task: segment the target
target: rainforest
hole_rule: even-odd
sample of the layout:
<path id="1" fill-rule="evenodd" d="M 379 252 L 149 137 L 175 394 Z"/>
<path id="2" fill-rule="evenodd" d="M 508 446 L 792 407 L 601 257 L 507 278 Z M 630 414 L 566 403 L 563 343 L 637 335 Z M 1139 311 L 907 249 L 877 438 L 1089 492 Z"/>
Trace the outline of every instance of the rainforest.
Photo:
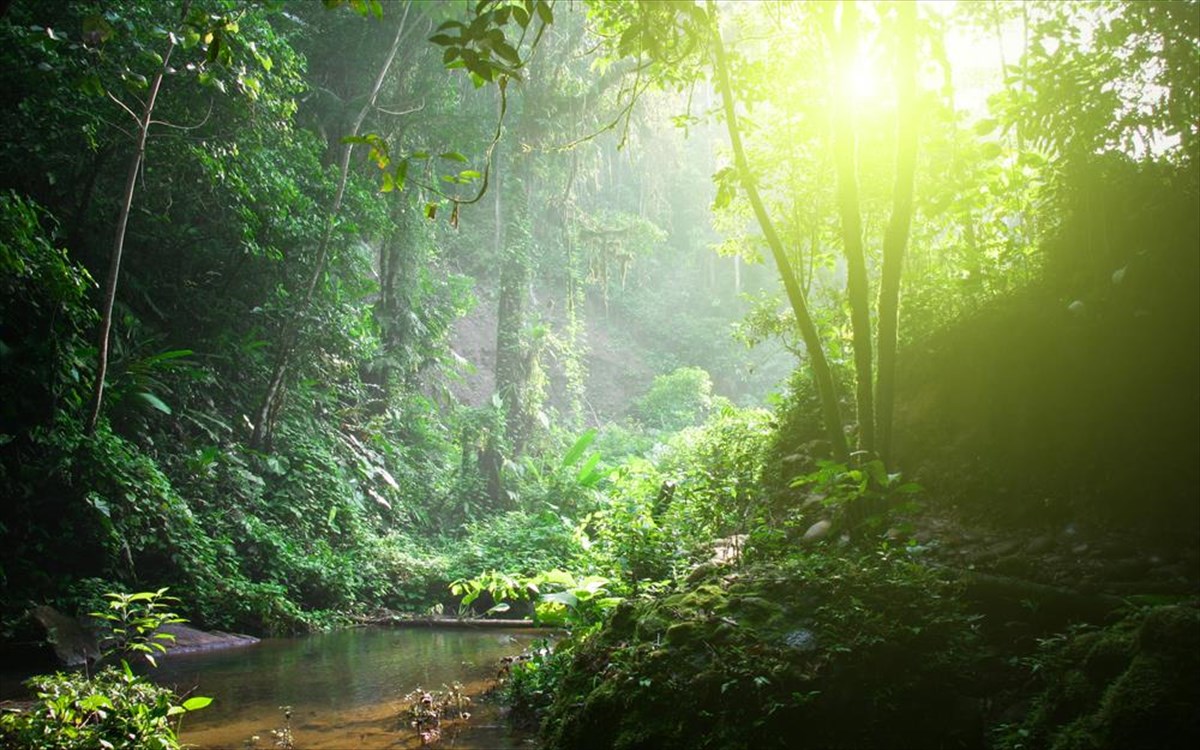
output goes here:
<path id="1" fill-rule="evenodd" d="M 0 745 L 13 748 L 422 747 L 586 749 L 959 748 L 970 750 L 1194 748 L 1200 736 L 1200 4 L 1197 0 L 154 0 L 0 0 Z"/>

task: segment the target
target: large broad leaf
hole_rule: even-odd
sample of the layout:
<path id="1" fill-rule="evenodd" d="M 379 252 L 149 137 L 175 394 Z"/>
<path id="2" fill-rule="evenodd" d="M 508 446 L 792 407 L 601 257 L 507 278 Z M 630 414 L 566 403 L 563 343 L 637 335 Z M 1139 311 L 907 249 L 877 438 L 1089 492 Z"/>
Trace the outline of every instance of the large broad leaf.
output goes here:
<path id="1" fill-rule="evenodd" d="M 544 585 L 547 584 L 555 584 L 567 587 L 576 587 L 576 579 L 570 572 L 557 569 L 548 571 L 545 571 L 538 575 L 537 581 Z"/>
<path id="2" fill-rule="evenodd" d="M 213 699 L 211 697 L 199 696 L 195 696 L 185 701 L 181 706 L 187 711 L 193 711 L 202 709 L 211 704 Z"/>
<path id="3" fill-rule="evenodd" d="M 594 440 L 597 434 L 597 430 L 593 428 L 583 433 L 565 455 L 562 462 L 564 468 L 569 467 L 576 463 Z"/>
<path id="4" fill-rule="evenodd" d="M 577 483 L 583 486 L 591 487 L 602 478 L 602 473 L 596 470 L 601 457 L 599 453 L 594 453 L 588 459 L 581 468 L 577 476 Z"/>
<path id="5" fill-rule="evenodd" d="M 171 408 L 164 402 L 152 393 L 143 391 L 133 394 L 155 409 L 160 411 L 168 415 L 172 414 Z"/>
<path id="6" fill-rule="evenodd" d="M 541 601 L 548 602 L 559 603 L 571 609 L 576 608 L 579 601 L 578 597 L 572 592 L 568 591 L 562 591 L 542 595 Z"/>

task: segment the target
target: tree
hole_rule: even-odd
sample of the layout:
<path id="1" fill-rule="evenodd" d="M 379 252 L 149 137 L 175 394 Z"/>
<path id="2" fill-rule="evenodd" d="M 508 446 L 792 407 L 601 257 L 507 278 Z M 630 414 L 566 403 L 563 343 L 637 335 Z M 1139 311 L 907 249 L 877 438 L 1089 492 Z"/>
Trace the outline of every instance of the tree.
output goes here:
<path id="1" fill-rule="evenodd" d="M 134 154 L 130 157 L 121 208 L 117 218 L 115 234 L 103 293 L 98 341 L 98 358 L 90 412 L 85 425 L 85 433 L 90 434 L 94 431 L 102 408 L 104 385 L 108 365 L 109 341 L 113 310 L 127 226 L 139 170 L 145 157 L 146 144 L 159 91 L 175 45 L 174 36 L 170 36 L 166 46 L 162 64 L 154 76 L 141 115 L 128 111 L 136 122 L 137 128 Z M 188 7 L 186 2 L 182 14 L 186 16 Z"/>
<path id="2" fill-rule="evenodd" d="M 793 269 L 761 197 L 747 159 L 739 128 L 732 86 L 729 77 L 728 62 L 720 32 L 718 15 L 715 3 L 709 0 L 707 22 L 710 26 L 714 71 L 723 104 L 723 108 L 738 177 L 751 203 L 757 220 L 773 256 L 802 337 L 818 389 L 826 432 L 834 457 L 841 462 L 849 459 L 835 382 L 824 351 L 824 347 Z"/>
<path id="3" fill-rule="evenodd" d="M 847 266 L 847 298 L 850 307 L 856 380 L 856 396 L 859 449 L 868 454 L 875 452 L 875 411 L 873 395 L 873 362 L 869 280 L 863 245 L 863 233 L 858 194 L 854 106 L 851 81 L 853 68 L 858 54 L 858 10 L 854 0 L 844 0 L 841 4 L 841 22 L 835 43 L 836 73 L 840 91 L 834 96 L 833 135 L 835 160 L 837 171 L 837 205 L 841 222 L 842 244 Z"/>
<path id="4" fill-rule="evenodd" d="M 899 5 L 899 26 L 896 71 L 897 89 L 897 164 L 891 216 L 883 240 L 883 255 L 878 306 L 879 314 L 878 337 L 878 368 L 876 376 L 876 416 L 878 428 L 878 452 L 886 466 L 892 461 L 893 429 L 900 292 L 904 257 L 914 211 L 913 200 L 917 147 L 916 58 L 916 6 L 912 2 Z"/>
<path id="5" fill-rule="evenodd" d="M 407 2 L 399 20 L 395 35 L 364 104 L 359 110 L 342 142 L 338 183 L 325 220 L 325 227 L 318 244 L 315 261 L 298 307 L 285 325 L 279 344 L 275 360 L 251 434 L 250 445 L 255 448 L 270 447 L 272 427 L 290 361 L 295 352 L 301 321 L 311 304 L 325 273 L 333 236 L 349 176 L 351 155 L 355 144 L 361 142 L 359 131 L 368 115 L 374 110 L 380 90 L 404 38 L 411 2 Z"/>

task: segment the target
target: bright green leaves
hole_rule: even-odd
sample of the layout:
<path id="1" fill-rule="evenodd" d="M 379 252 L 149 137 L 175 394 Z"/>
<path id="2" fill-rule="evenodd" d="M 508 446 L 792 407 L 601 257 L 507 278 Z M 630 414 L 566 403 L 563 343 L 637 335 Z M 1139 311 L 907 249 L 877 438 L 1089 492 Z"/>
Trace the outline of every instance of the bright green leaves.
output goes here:
<path id="1" fill-rule="evenodd" d="M 211 704 L 213 699 L 205 696 L 195 696 L 186 700 L 181 705 L 174 705 L 169 708 L 167 712 L 167 716 L 179 716 L 189 712 L 200 710 Z"/>
<path id="2" fill-rule="evenodd" d="M 183 618 L 166 608 L 178 602 L 178 598 L 166 595 L 167 587 L 153 592 L 121 593 L 108 593 L 104 595 L 109 601 L 109 609 L 90 613 L 91 616 L 103 621 L 108 631 L 109 646 L 106 654 L 141 653 L 151 665 L 157 666 L 154 653 L 166 653 L 164 642 L 174 642 L 175 635 L 159 631 L 163 625 L 186 622 Z"/>
<path id="3" fill-rule="evenodd" d="M 715 211 L 728 207 L 736 195 L 739 178 L 735 166 L 729 165 L 716 172 L 712 177 L 716 190 L 712 206 Z"/>
<path id="4" fill-rule="evenodd" d="M 474 16 L 469 24 L 452 19 L 440 25 L 430 41 L 444 48 L 443 62 L 447 68 L 466 68 L 476 88 L 491 82 L 503 83 L 505 77 L 520 79 L 519 70 L 526 64 L 519 50 L 534 16 L 540 21 L 533 44 L 535 45 L 545 27 L 553 22 L 553 14 L 550 4 L 544 0 L 482 0 L 474 7 Z M 513 22 L 519 30 L 515 45 L 506 37 L 505 28 Z"/>
<path id="5" fill-rule="evenodd" d="M 365 135 L 342 137 L 342 144 L 363 145 L 369 147 L 368 158 L 383 172 L 380 183 L 380 191 L 384 193 L 403 192 L 409 181 L 410 165 L 414 162 L 424 162 L 423 188 L 432 189 L 429 182 L 435 179 L 445 183 L 462 185 L 474 183 L 483 176 L 478 170 L 466 169 L 437 176 L 436 160 L 464 163 L 468 162 L 468 157 L 457 151 L 448 151 L 434 155 L 427 151 L 420 150 L 412 152 L 397 160 L 393 159 L 388 142 L 378 134 L 370 133 Z M 426 208 L 426 218 L 435 218 L 438 204 L 430 203 Z M 452 216 L 452 225 L 457 223 L 457 209 Z"/>
<path id="6" fill-rule="evenodd" d="M 610 594 L 612 581 L 607 577 L 595 575 L 579 577 L 568 571 L 553 569 L 530 576 L 514 576 L 492 570 L 472 579 L 459 579 L 449 585 L 451 593 L 460 597 L 460 616 L 467 615 L 470 606 L 486 591 L 497 603 L 487 614 L 505 612 L 510 609 L 509 602 L 529 601 L 534 604 L 534 621 L 540 625 L 559 626 L 585 626 L 597 622 L 623 599 Z"/>
<path id="7" fill-rule="evenodd" d="M 577 462 L 595 439 L 597 435 L 597 430 L 592 428 L 583 433 L 566 453 L 563 458 L 561 464 L 562 468 L 569 468 Z"/>
<path id="8" fill-rule="evenodd" d="M 378 135 L 373 133 L 360 136 L 346 136 L 341 139 L 343 144 L 360 145 L 365 145 L 369 147 L 368 158 L 375 162 L 380 169 L 387 169 L 391 162 L 388 143 Z"/>

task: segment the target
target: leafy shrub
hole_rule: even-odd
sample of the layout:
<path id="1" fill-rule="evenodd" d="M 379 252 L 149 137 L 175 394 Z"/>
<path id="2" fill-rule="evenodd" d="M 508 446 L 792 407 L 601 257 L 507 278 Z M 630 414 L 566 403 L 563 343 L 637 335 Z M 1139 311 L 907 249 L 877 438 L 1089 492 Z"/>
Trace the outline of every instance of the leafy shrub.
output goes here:
<path id="1" fill-rule="evenodd" d="M 660 472 L 675 485 L 674 495 L 667 512 L 668 522 L 680 528 L 691 540 L 703 541 L 746 530 L 748 523 L 764 503 L 761 479 L 765 452 L 774 428 L 770 413 L 760 409 L 740 409 L 725 405 L 702 426 L 685 430 L 672 439 L 660 462 Z"/>
<path id="2" fill-rule="evenodd" d="M 612 596 L 610 590 L 611 581 L 603 576 L 577 577 L 569 572 L 556 569 L 529 576 L 517 576 L 491 571 L 470 579 L 459 579 L 450 584 L 450 592 L 461 597 L 460 612 L 468 608 L 486 592 L 495 604 L 485 614 L 508 612 L 513 603 L 532 603 L 534 622 L 540 625 L 589 628 L 599 624 L 606 613 L 622 601 L 622 597 Z"/>
<path id="3" fill-rule="evenodd" d="M 635 403 L 635 413 L 648 427 L 669 431 L 674 431 L 696 424 L 706 416 L 713 403 L 711 378 L 705 370 L 694 367 L 681 367 L 668 374 L 656 376 L 649 391 Z"/>
<path id="4" fill-rule="evenodd" d="M 501 686 L 504 703 L 511 708 L 510 718 L 519 725 L 536 727 L 541 717 L 553 702 L 555 693 L 570 662 L 569 639 L 561 642 L 556 649 L 548 640 L 539 641 L 526 653 L 510 662 Z"/>
<path id="5" fill-rule="evenodd" d="M 540 571 L 566 567 L 582 552 L 570 520 L 549 511 L 534 513 L 522 510 L 515 510 L 468 524 L 464 538 L 451 543 L 449 570 L 453 578 L 470 578 L 490 570 L 497 570 L 516 575 L 532 575 Z"/>
<path id="6" fill-rule="evenodd" d="M 127 667 L 123 670 L 108 667 L 92 677 L 60 673 L 32 678 L 27 684 L 37 697 L 29 711 L 0 715 L 0 744 L 13 750 L 92 750 L 96 748 L 110 748 L 114 750 L 172 750 L 181 746 L 177 738 L 178 720 L 185 712 L 202 708 L 211 701 L 207 698 L 193 698 L 178 704 L 172 692 L 133 674 Z"/>
<path id="7" fill-rule="evenodd" d="M 161 641 L 175 641 L 175 636 L 169 633 L 159 632 L 162 625 L 184 623 L 185 619 L 168 610 L 167 606 L 180 602 L 178 598 L 166 595 L 166 587 L 155 592 L 119 593 L 106 593 L 105 598 L 109 600 L 107 609 L 90 613 L 92 617 L 99 619 L 107 632 L 108 653 L 126 654 L 134 652 L 141 653 L 152 666 L 157 666 L 154 653 L 165 653 L 166 647 Z"/>
<path id="8" fill-rule="evenodd" d="M 437 602 L 443 597 L 446 584 L 450 579 L 448 555 L 433 550 L 402 533 L 392 532 L 375 539 L 363 553 L 361 576 L 365 587 L 360 596 L 363 602 L 398 610 L 413 610 L 424 609 L 432 602 Z"/>
<path id="9" fill-rule="evenodd" d="M 634 594 L 659 585 L 688 562 L 681 544 L 679 530 L 664 525 L 656 503 L 662 482 L 658 473 L 648 461 L 634 461 L 623 467 L 615 477 L 611 496 L 607 505 L 583 518 L 579 526 L 580 532 L 587 541 L 587 567 L 617 582 L 620 593 Z"/>

